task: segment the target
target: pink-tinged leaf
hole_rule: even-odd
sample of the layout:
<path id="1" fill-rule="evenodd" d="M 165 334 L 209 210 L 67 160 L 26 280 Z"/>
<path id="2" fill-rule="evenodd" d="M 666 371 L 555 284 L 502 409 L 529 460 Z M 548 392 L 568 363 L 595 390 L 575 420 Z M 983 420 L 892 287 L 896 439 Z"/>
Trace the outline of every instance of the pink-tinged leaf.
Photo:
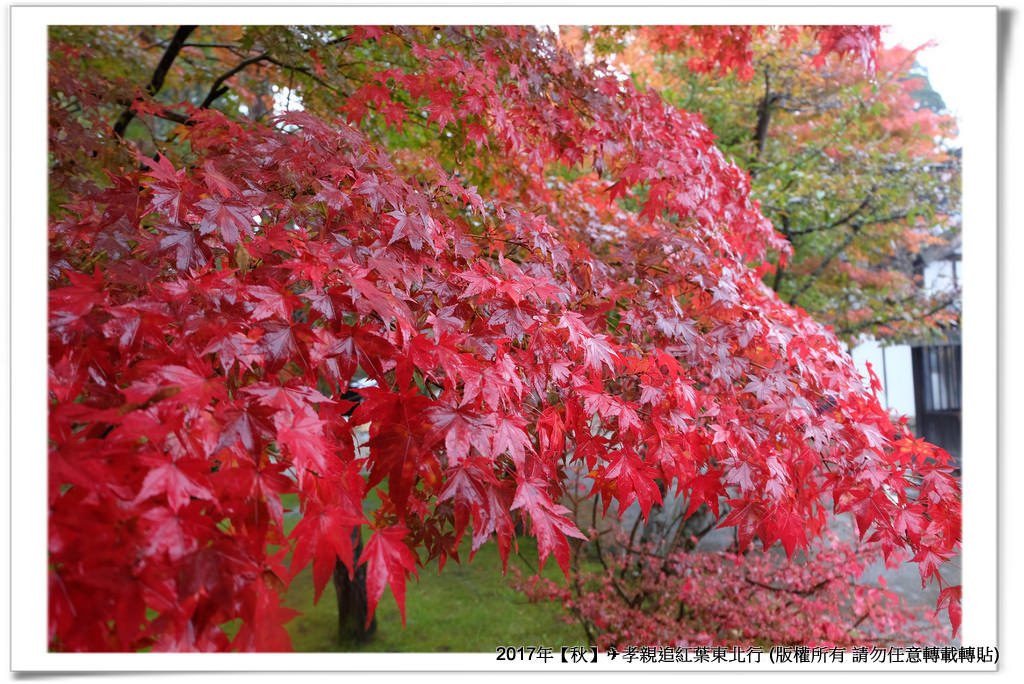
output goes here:
<path id="1" fill-rule="evenodd" d="M 225 198 L 238 195 L 240 191 L 237 185 L 217 169 L 212 161 L 208 160 L 204 163 L 204 181 L 211 192 L 214 192 Z"/>
<path id="2" fill-rule="evenodd" d="M 243 392 L 259 397 L 259 403 L 273 409 L 286 409 L 290 411 L 304 408 L 307 403 L 333 403 L 334 399 L 323 395 L 313 388 L 300 385 L 283 386 L 279 385 L 271 385 L 267 383 L 257 383 L 244 388 Z"/>
<path id="3" fill-rule="evenodd" d="M 617 418 L 620 433 L 628 433 L 632 430 L 641 426 L 639 418 L 636 412 L 629 404 L 618 397 L 607 393 L 600 389 L 596 390 L 591 388 L 582 387 L 579 391 L 584 400 L 584 408 L 588 413 L 595 414 L 605 419 Z"/>
<path id="4" fill-rule="evenodd" d="M 177 223 L 182 215 L 182 202 L 184 198 L 182 184 L 185 180 L 185 170 L 176 170 L 167 158 L 159 153 L 156 161 L 140 153 L 137 158 L 150 169 L 149 173 L 155 180 L 149 184 L 153 193 L 152 210 L 161 212 L 173 222 Z"/>
<path id="5" fill-rule="evenodd" d="M 334 184 L 320 179 L 319 182 L 321 189 L 314 198 L 315 201 L 320 201 L 324 202 L 333 210 L 338 211 L 351 207 L 352 203 L 347 193 L 341 190 Z"/>
<path id="6" fill-rule="evenodd" d="M 336 310 L 330 294 L 324 291 L 307 291 L 300 294 L 303 299 L 309 301 L 312 309 L 320 313 L 329 320 L 335 320 L 337 316 Z"/>
<path id="7" fill-rule="evenodd" d="M 192 267 L 201 267 L 207 263 L 207 258 L 198 243 L 196 233 L 192 228 L 184 229 L 171 226 L 164 226 L 160 229 L 166 234 L 159 242 L 161 249 L 175 248 L 175 266 L 180 272 Z"/>
<path id="8" fill-rule="evenodd" d="M 290 457 L 296 468 L 301 471 L 308 470 L 318 473 L 324 473 L 327 469 L 327 461 L 330 456 L 324 437 L 324 423 L 312 408 L 307 406 L 295 411 L 281 411 L 276 414 L 274 419 L 277 430 L 277 440 L 283 448 L 283 453 Z"/>
<path id="9" fill-rule="evenodd" d="M 421 468 L 428 465 L 434 459 L 430 452 L 439 441 L 439 435 L 427 417 L 427 410 L 435 404 L 418 392 L 415 385 L 400 393 L 374 388 L 361 390 L 364 400 L 353 413 L 352 420 L 353 424 L 370 423 L 369 456 L 369 486 L 375 486 L 387 478 L 389 498 L 399 511 L 405 512 L 410 493 L 415 485 Z"/>
<path id="10" fill-rule="evenodd" d="M 157 377 L 172 385 L 180 387 L 182 396 L 190 398 L 198 404 L 208 402 L 210 398 L 223 392 L 223 388 L 219 387 L 215 380 L 205 377 L 186 367 L 177 365 L 170 365 L 162 368 L 156 373 Z"/>
<path id="11" fill-rule="evenodd" d="M 518 487 L 510 510 L 524 509 L 530 516 L 532 534 L 537 539 L 541 570 L 549 555 L 553 553 L 564 574 L 568 577 L 570 548 L 566 536 L 586 540 L 585 536 L 566 515 L 570 511 L 565 507 L 553 502 L 545 490 L 546 483 L 542 480 L 521 478 L 516 482 Z"/>
<path id="12" fill-rule="evenodd" d="M 922 579 L 922 587 L 925 586 L 927 579 L 937 575 L 940 566 L 948 560 L 948 555 L 930 547 L 922 547 L 911 560 L 919 565 L 919 572 Z"/>
<path id="13" fill-rule="evenodd" d="M 384 28 L 378 26 L 358 25 L 353 28 L 351 36 L 353 44 L 358 44 L 367 41 L 372 41 L 377 40 L 385 34 Z"/>
<path id="14" fill-rule="evenodd" d="M 467 287 L 463 291 L 461 297 L 463 299 L 485 295 L 494 292 L 498 282 L 497 278 L 486 264 L 477 261 L 472 268 L 458 274 L 459 278 L 467 283 Z"/>
<path id="15" fill-rule="evenodd" d="M 583 340 L 591 338 L 593 334 L 587 326 L 580 315 L 573 311 L 565 311 L 560 315 L 559 327 L 567 330 L 570 343 L 576 345 L 581 344 Z"/>
<path id="16" fill-rule="evenodd" d="M 516 416 L 501 416 L 494 434 L 493 445 L 493 454 L 509 453 L 516 465 L 524 463 L 527 453 L 534 453 L 533 445 L 529 436 L 523 428 Z"/>
<path id="17" fill-rule="evenodd" d="M 298 355 L 298 346 L 291 325 L 270 323 L 264 325 L 264 334 L 260 341 L 260 349 L 265 352 L 270 359 L 281 361 L 290 359 Z"/>
<path id="18" fill-rule="evenodd" d="M 390 292 L 381 289 L 368 279 L 352 274 L 350 278 L 350 282 L 361 298 L 365 300 L 369 307 L 380 316 L 382 320 L 386 322 L 394 318 L 403 326 L 411 329 L 411 325 L 414 318 L 407 304 L 396 297 Z"/>
<path id="19" fill-rule="evenodd" d="M 729 504 L 733 507 L 726 517 L 719 523 L 718 527 L 723 527 L 735 526 L 737 531 L 737 543 L 739 551 L 743 552 L 749 547 L 755 536 L 758 527 L 763 517 L 760 512 L 760 507 L 753 503 L 749 503 L 742 500 L 730 500 Z"/>
<path id="20" fill-rule="evenodd" d="M 687 516 L 693 515 L 702 504 L 707 504 L 716 518 L 719 518 L 719 499 L 726 491 L 720 479 L 719 472 L 710 469 L 707 473 L 695 475 L 688 485 L 690 489 L 687 512 Z"/>
<path id="21" fill-rule="evenodd" d="M 403 526 L 397 525 L 375 531 L 363 550 L 359 563 L 367 565 L 367 594 L 368 602 L 367 627 L 370 622 L 386 586 L 390 587 L 401 614 L 403 626 L 405 625 L 405 583 L 408 574 L 417 575 L 417 558 L 404 541 L 409 531 Z"/>
<path id="22" fill-rule="evenodd" d="M 484 127 L 476 123 L 469 123 L 466 128 L 466 135 L 467 139 L 475 144 L 477 151 L 488 144 L 488 130 Z"/>
<path id="23" fill-rule="evenodd" d="M 96 268 L 93 278 L 77 278 L 70 287 L 62 287 L 51 290 L 49 294 L 50 328 L 62 331 L 76 328 L 82 324 L 82 319 L 95 307 L 105 304 L 109 296 L 103 292 L 103 284 L 100 269 Z"/>
<path id="24" fill-rule="evenodd" d="M 890 442 L 882 433 L 876 425 L 868 423 L 863 423 L 856 426 L 872 448 L 879 449 L 886 445 Z"/>
<path id="25" fill-rule="evenodd" d="M 786 552 L 788 558 L 792 558 L 794 551 L 798 548 L 805 548 L 807 544 L 807 533 L 806 520 L 784 506 L 776 506 L 764 520 L 764 538 L 765 546 L 769 545 L 778 538 Z"/>
<path id="26" fill-rule="evenodd" d="M 472 552 L 474 555 L 488 539 L 492 533 L 495 535 L 502 564 L 503 573 L 507 572 L 509 555 L 515 541 L 516 534 L 513 522 L 509 513 L 511 494 L 510 488 L 491 487 L 486 490 L 487 504 L 483 523 L 479 529 L 473 528 Z"/>
<path id="27" fill-rule="evenodd" d="M 466 409 L 441 404 L 433 407 L 428 412 L 429 418 L 439 433 L 443 435 L 449 466 L 456 465 L 469 456 L 471 447 L 475 448 L 479 454 L 487 456 L 491 455 L 491 434 L 495 431 L 491 417 L 478 415 Z"/>
<path id="28" fill-rule="evenodd" d="M 653 505 L 662 503 L 662 496 L 656 482 L 656 471 L 642 460 L 633 450 L 619 450 L 616 458 L 612 459 L 602 477 L 612 483 L 614 494 L 619 503 L 619 516 L 636 500 L 639 504 L 645 522 Z"/>
<path id="29" fill-rule="evenodd" d="M 251 368 L 265 360 L 265 351 L 257 340 L 252 339 L 238 332 L 233 332 L 218 338 L 214 338 L 201 352 L 203 354 L 216 353 L 222 368 L 231 368 L 237 361 L 242 367 Z"/>
<path id="30" fill-rule="evenodd" d="M 626 195 L 629 189 L 629 184 L 624 180 L 619 180 L 608 187 L 607 191 L 609 196 L 609 201 L 614 201 L 617 197 Z"/>
<path id="31" fill-rule="evenodd" d="M 334 403 L 334 401 L 313 388 L 301 385 L 285 386 L 271 385 L 267 383 L 257 383 L 244 388 L 243 392 L 258 397 L 258 404 L 277 409 L 285 409 L 290 411 L 304 408 L 309 403 L 317 404 L 322 403 Z"/>
<path id="32" fill-rule="evenodd" d="M 389 244 L 393 244 L 403 238 L 407 240 L 414 250 L 421 250 L 425 243 L 433 245 L 433 236 L 430 229 L 434 224 L 430 217 L 415 210 L 408 212 L 404 209 L 398 209 L 387 214 L 396 221 Z"/>
<path id="33" fill-rule="evenodd" d="M 251 315 L 252 320 L 259 321 L 272 317 L 276 317 L 286 322 L 291 321 L 291 308 L 285 294 L 272 287 L 256 285 L 248 288 L 246 292 L 253 299 Z"/>
<path id="34" fill-rule="evenodd" d="M 185 531 L 177 513 L 170 509 L 162 506 L 147 510 L 142 516 L 146 542 L 145 552 L 150 555 L 155 555 L 166 552 L 171 560 L 176 560 L 195 548 L 196 542 L 194 538 Z"/>
<path id="35" fill-rule="evenodd" d="M 149 471 L 144 479 L 142 487 L 135 499 L 135 503 L 142 502 L 153 496 L 165 494 L 172 510 L 176 512 L 186 505 L 193 497 L 198 499 L 213 500 L 214 496 L 208 488 L 198 484 L 189 478 L 179 467 L 177 463 L 168 463 Z"/>
<path id="36" fill-rule="evenodd" d="M 615 360 L 620 357 L 603 333 L 590 338 L 583 338 L 581 342 L 584 349 L 585 362 L 588 367 L 595 370 L 599 370 L 602 364 L 607 366 L 610 371 L 615 371 Z"/>
<path id="37" fill-rule="evenodd" d="M 955 638 L 959 630 L 962 619 L 962 608 L 961 603 L 962 591 L 962 587 L 958 585 L 944 588 L 940 592 L 938 600 L 937 608 L 941 609 L 944 605 L 947 609 L 947 615 Z"/>
<path id="38" fill-rule="evenodd" d="M 133 383 L 122 390 L 128 403 L 141 403 L 149 399 L 155 394 L 159 392 L 172 397 L 176 402 L 193 404 L 199 406 L 206 406 L 212 398 L 224 395 L 224 387 L 214 380 L 204 377 L 187 367 L 176 365 L 167 365 L 158 370 L 144 380 Z"/>
<path id="39" fill-rule="evenodd" d="M 385 199 L 385 193 L 378 177 L 374 172 L 369 174 L 359 174 L 356 181 L 353 186 L 353 191 L 357 194 L 365 196 L 371 207 L 374 212 L 378 212 Z"/>
<path id="40" fill-rule="evenodd" d="M 249 235 L 253 224 L 252 209 L 244 205 L 231 201 L 226 201 L 218 197 L 211 197 L 198 202 L 197 206 L 205 211 L 200 223 L 199 232 L 205 236 L 218 230 L 225 244 L 232 245 L 238 243 L 241 235 Z"/>
<path id="41" fill-rule="evenodd" d="M 292 652 L 291 638 L 284 625 L 301 613 L 284 605 L 280 593 L 275 584 L 262 580 L 256 584 L 255 592 L 257 596 L 252 621 L 243 621 L 235 642 L 248 643 L 248 648 L 242 649 L 260 652 Z"/>

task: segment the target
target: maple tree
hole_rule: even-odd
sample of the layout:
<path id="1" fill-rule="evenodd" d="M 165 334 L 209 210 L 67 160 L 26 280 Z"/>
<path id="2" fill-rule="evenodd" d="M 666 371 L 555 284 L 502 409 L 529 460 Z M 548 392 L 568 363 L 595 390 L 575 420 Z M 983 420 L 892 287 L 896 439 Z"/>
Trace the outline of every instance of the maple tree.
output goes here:
<path id="1" fill-rule="evenodd" d="M 939 104 L 923 109 L 922 78 L 910 72 L 914 51 L 879 46 L 862 53 L 862 62 L 829 59 L 813 49 L 813 37 L 792 27 L 657 27 L 566 28 L 565 39 L 580 55 L 587 49 L 607 54 L 639 83 L 656 86 L 668 100 L 700 113 L 716 133 L 719 147 L 752 173 L 752 194 L 795 248 L 784 268 L 762 268 L 767 282 L 791 303 L 808 307 L 816 319 L 830 324 L 844 341 L 855 344 L 865 332 L 888 339 L 927 338 L 958 322 L 957 289 L 925 290 L 914 267 L 925 251 L 942 254 L 956 237 L 958 159 L 947 147 L 953 122 Z M 701 541 L 721 519 L 719 512 L 672 497 L 642 517 L 624 510 L 623 529 L 596 523 L 597 504 L 569 496 L 576 518 L 598 525 L 587 530 L 593 544 L 575 547 L 572 578 L 566 588 L 534 580 L 517 583 L 530 597 L 563 602 L 570 620 L 579 621 L 592 639 L 622 647 L 634 643 L 705 643 L 717 615 L 717 641 L 788 639 L 796 643 L 847 643 L 854 637 L 898 643 L 938 643 L 949 637 L 935 624 L 919 625 L 913 609 L 899 604 L 890 591 L 870 584 L 864 568 L 881 564 L 878 546 L 833 539 L 827 553 L 782 564 L 775 556 L 709 551 Z M 787 578 L 810 573 L 830 578 L 795 591 Z M 840 597 L 854 595 L 886 598 L 852 604 Z M 718 578 L 718 583 L 693 583 L 694 574 Z"/>
<path id="2" fill-rule="evenodd" d="M 370 614 L 389 587 L 403 613 L 407 578 L 428 562 L 456 559 L 467 532 L 474 551 L 493 539 L 506 563 L 519 525 L 536 538 L 540 557 L 570 571 L 571 540 L 584 538 L 564 503 L 575 469 L 589 474 L 592 497 L 648 512 L 672 489 L 737 529 L 738 552 L 758 541 L 798 553 L 825 533 L 830 511 L 852 514 L 860 532 L 887 557 L 909 551 L 925 579 L 943 583 L 939 566 L 959 549 L 961 499 L 948 455 L 889 420 L 832 333 L 780 299 L 751 266 L 790 249 L 751 199 L 748 175 L 726 159 L 701 119 L 635 86 L 602 63 L 578 59 L 548 32 L 528 27 L 344 27 L 178 28 L 151 42 L 157 30 L 105 27 L 51 32 L 51 108 L 49 568 L 50 645 L 57 650 L 273 650 L 290 648 L 281 590 L 310 564 L 318 597 L 334 572 L 365 572 Z M 873 53 L 870 27 L 818 27 L 819 56 Z M 250 118 L 275 88 L 302 101 L 303 110 Z M 302 519 L 286 536 L 284 496 L 297 495 Z M 959 587 L 942 585 L 952 622 L 959 620 Z"/>

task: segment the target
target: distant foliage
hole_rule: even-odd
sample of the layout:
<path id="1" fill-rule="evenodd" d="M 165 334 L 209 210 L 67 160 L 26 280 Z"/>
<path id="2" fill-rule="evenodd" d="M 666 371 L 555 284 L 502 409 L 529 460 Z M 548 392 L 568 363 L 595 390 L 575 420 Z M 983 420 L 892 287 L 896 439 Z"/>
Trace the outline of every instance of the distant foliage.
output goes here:
<path id="1" fill-rule="evenodd" d="M 580 572 L 567 587 L 541 577 L 517 578 L 518 587 L 533 601 L 555 601 L 567 607 L 567 621 L 581 623 L 592 640 L 603 649 L 645 645 L 674 646 L 759 646 L 766 650 L 776 645 L 826 645 L 850 648 L 870 644 L 934 645 L 948 642 L 948 627 L 941 624 L 936 613 L 908 607 L 899 594 L 887 588 L 883 577 L 877 585 L 860 580 L 876 555 L 870 544 L 860 548 L 840 541 L 834 534 L 827 534 L 809 546 L 806 557 L 787 559 L 783 554 L 678 550 L 665 556 L 655 543 L 629 542 L 624 538 L 604 555 L 604 569 Z"/>
<path id="2" fill-rule="evenodd" d="M 832 326 L 841 340 L 853 346 L 867 335 L 886 341 L 929 341 L 958 330 L 960 307 L 959 283 L 950 279 L 924 287 L 923 270 L 925 263 L 960 254 L 960 154 L 956 146 L 956 124 L 928 83 L 927 74 L 916 65 L 918 50 L 878 45 L 878 27 L 822 27 L 815 31 L 801 31 L 799 27 L 740 27 L 644 27 L 628 32 L 607 30 L 591 34 L 568 33 L 574 46 L 603 44 L 636 81 L 657 88 L 668 101 L 700 114 L 715 133 L 718 148 L 751 174 L 751 190 L 762 211 L 794 249 L 771 257 L 763 268 L 765 280 L 785 301 L 808 311 L 816 320 Z M 859 59 L 831 55 L 826 47 L 848 46 Z M 860 44 L 873 46 L 869 51 L 854 48 Z"/>

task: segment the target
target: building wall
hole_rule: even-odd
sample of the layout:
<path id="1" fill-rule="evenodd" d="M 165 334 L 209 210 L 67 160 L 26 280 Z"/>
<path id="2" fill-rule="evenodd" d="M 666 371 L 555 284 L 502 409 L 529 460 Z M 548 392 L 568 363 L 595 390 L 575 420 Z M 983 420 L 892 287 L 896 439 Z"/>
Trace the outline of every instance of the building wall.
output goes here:
<path id="1" fill-rule="evenodd" d="M 915 406 L 913 372 L 910 345 L 901 345 L 884 347 L 872 340 L 860 344 L 851 351 L 851 355 L 866 381 L 868 377 L 867 364 L 869 362 L 884 387 L 880 397 L 883 406 L 900 414 L 913 418 L 915 414 Z"/>

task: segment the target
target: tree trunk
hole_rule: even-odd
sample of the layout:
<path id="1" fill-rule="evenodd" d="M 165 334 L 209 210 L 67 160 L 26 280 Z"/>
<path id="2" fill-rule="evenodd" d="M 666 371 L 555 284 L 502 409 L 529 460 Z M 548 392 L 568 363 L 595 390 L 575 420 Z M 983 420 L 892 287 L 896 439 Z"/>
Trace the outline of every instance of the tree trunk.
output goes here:
<path id="1" fill-rule="evenodd" d="M 339 642 L 343 644 L 353 642 L 367 642 L 376 631 L 376 620 L 375 616 L 367 625 L 368 601 L 366 579 L 366 564 L 359 566 L 350 580 L 348 568 L 337 558 L 333 574 L 333 583 L 337 599 L 339 634 Z M 354 559 L 358 560 L 362 550 L 362 542 L 358 527 L 352 531 L 352 541 L 354 549 Z"/>

